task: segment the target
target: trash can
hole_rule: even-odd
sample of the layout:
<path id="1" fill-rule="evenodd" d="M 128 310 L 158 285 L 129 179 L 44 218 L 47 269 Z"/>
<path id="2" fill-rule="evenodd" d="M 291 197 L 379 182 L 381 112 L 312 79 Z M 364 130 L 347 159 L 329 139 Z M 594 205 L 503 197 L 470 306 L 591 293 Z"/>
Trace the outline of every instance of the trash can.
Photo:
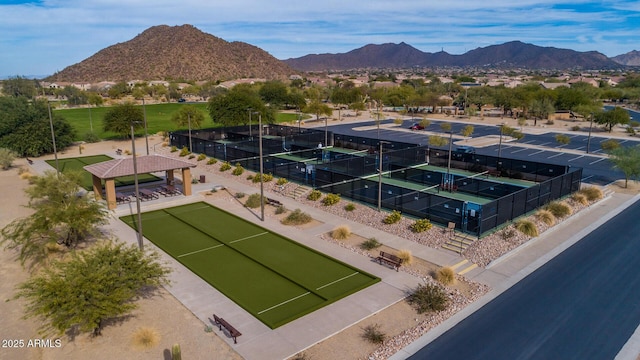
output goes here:
<path id="1" fill-rule="evenodd" d="M 199 178 L 199 182 L 201 183 L 205 183 L 205 175 L 200 175 Z"/>

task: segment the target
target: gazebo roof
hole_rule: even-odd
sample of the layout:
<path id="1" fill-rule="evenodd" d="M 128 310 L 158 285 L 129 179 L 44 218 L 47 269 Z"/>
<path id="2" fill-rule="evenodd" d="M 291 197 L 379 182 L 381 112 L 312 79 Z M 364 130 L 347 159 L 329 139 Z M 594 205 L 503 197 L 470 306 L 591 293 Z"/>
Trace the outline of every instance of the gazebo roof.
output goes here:
<path id="1" fill-rule="evenodd" d="M 197 165 L 188 162 L 160 155 L 155 155 L 140 156 L 136 158 L 137 173 L 141 174 L 194 167 Z M 107 179 L 125 176 L 134 175 L 133 162 L 133 158 L 126 158 L 122 159 L 115 159 L 82 167 L 87 171 L 98 178 Z"/>

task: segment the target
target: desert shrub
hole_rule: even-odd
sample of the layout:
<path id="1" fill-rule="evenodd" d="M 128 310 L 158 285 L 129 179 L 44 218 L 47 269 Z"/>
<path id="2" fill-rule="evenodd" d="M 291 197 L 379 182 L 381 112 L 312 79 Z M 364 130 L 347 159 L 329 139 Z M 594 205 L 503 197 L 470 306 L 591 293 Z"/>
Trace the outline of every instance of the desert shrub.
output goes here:
<path id="1" fill-rule="evenodd" d="M 503 240 L 507 240 L 515 236 L 515 232 L 513 229 L 509 228 L 507 228 L 502 231 L 500 235 Z"/>
<path id="2" fill-rule="evenodd" d="M 233 196 L 238 199 L 244 198 L 246 194 L 242 192 L 235 192 L 237 193 Z"/>
<path id="3" fill-rule="evenodd" d="M 398 125 L 402 125 L 404 121 L 402 118 L 395 118 L 394 120 L 394 124 Z"/>
<path id="4" fill-rule="evenodd" d="M 209 158 L 207 162 L 207 165 L 212 165 L 216 163 L 217 163 L 217 159 L 213 158 Z"/>
<path id="5" fill-rule="evenodd" d="M 319 199 L 322 195 L 322 193 L 318 190 L 312 190 L 307 197 L 308 200 L 315 201 Z"/>
<path id="6" fill-rule="evenodd" d="M 436 277 L 435 275 L 436 280 L 444 285 L 451 285 L 455 284 L 456 280 L 454 271 L 451 267 L 445 266 L 446 267 L 441 267 L 436 273 Z"/>
<path id="7" fill-rule="evenodd" d="M 423 119 L 418 123 L 425 128 L 429 127 L 431 122 L 429 121 L 431 120 Z"/>
<path id="8" fill-rule="evenodd" d="M 284 185 L 288 183 L 288 180 L 285 178 L 279 178 L 276 183 L 278 185 Z"/>
<path id="9" fill-rule="evenodd" d="M 555 140 L 560 144 L 565 145 L 569 144 L 571 139 L 568 135 L 564 134 L 558 134 L 555 136 Z"/>
<path id="10" fill-rule="evenodd" d="M 257 208 L 261 206 L 261 198 L 260 194 L 255 193 L 257 194 L 251 194 L 247 199 L 245 203 L 245 207 L 250 208 Z"/>
<path id="11" fill-rule="evenodd" d="M 194 154 L 190 154 L 188 157 L 188 159 L 192 159 L 196 157 Z"/>
<path id="12" fill-rule="evenodd" d="M 368 325 L 363 329 L 363 333 L 362 335 L 363 339 L 375 344 L 379 344 L 383 343 L 387 336 L 379 329 L 379 324 L 374 324 L 372 325 Z"/>
<path id="13" fill-rule="evenodd" d="M 610 139 L 600 142 L 602 150 L 607 151 L 611 151 L 620 147 L 620 143 L 617 140 L 613 139 Z"/>
<path id="14" fill-rule="evenodd" d="M 232 172 L 233 175 L 237 176 L 241 175 L 244 171 L 244 169 L 241 165 L 240 163 L 236 163 L 235 167 Z"/>
<path id="15" fill-rule="evenodd" d="M 293 360 L 310 360 L 304 352 L 302 352 L 295 355 L 290 359 Z"/>
<path id="16" fill-rule="evenodd" d="M 85 133 L 84 137 L 84 141 L 88 143 L 96 143 L 100 141 L 100 137 L 94 132 L 88 131 L 90 132 Z"/>
<path id="17" fill-rule="evenodd" d="M 206 159 L 206 155 L 204 154 L 199 154 L 197 157 L 197 161 L 201 161 L 205 159 Z"/>
<path id="18" fill-rule="evenodd" d="M 287 210 L 285 206 L 283 205 L 281 205 L 277 207 L 275 211 L 275 214 L 282 214 L 286 212 Z"/>
<path id="19" fill-rule="evenodd" d="M 415 233 L 419 233 L 430 230 L 433 226 L 428 219 L 419 219 L 414 222 L 410 227 L 411 231 Z"/>
<path id="20" fill-rule="evenodd" d="M 433 284 L 420 284 L 407 298 L 408 303 L 414 307 L 419 314 L 432 311 L 440 311 L 446 308 L 448 301 L 446 293 L 440 286 Z"/>
<path id="21" fill-rule="evenodd" d="M 181 354 L 181 350 L 180 345 L 176 343 L 172 346 L 171 355 L 171 360 L 182 360 Z"/>
<path id="22" fill-rule="evenodd" d="M 252 181 L 253 183 L 257 183 L 261 182 L 261 178 L 263 183 L 272 181 L 273 179 L 273 175 L 268 173 L 263 173 L 262 176 L 258 173 L 253 176 Z"/>
<path id="23" fill-rule="evenodd" d="M 349 212 L 354 211 L 356 207 L 355 205 L 356 204 L 350 203 L 344 206 L 344 210 Z"/>
<path id="24" fill-rule="evenodd" d="M 583 205 L 588 205 L 589 203 L 589 202 L 586 195 L 578 192 L 575 192 L 571 197 L 575 202 L 580 204 Z"/>
<path id="25" fill-rule="evenodd" d="M 371 238 L 365 241 L 360 244 L 360 248 L 364 250 L 371 250 L 380 247 L 382 244 L 375 238 Z"/>
<path id="26" fill-rule="evenodd" d="M 299 209 L 295 209 L 294 211 L 289 214 L 286 218 L 281 221 L 282 224 L 287 225 L 300 225 L 308 223 L 312 221 L 312 217 L 308 214 L 303 212 Z"/>
<path id="27" fill-rule="evenodd" d="M 225 161 L 220 167 L 219 171 L 223 172 L 231 169 L 231 164 L 227 161 Z"/>
<path id="28" fill-rule="evenodd" d="M 254 180 L 253 179 L 253 175 L 252 174 L 248 174 L 250 175 L 247 175 L 246 179 L 250 181 Z"/>
<path id="29" fill-rule="evenodd" d="M 598 200 L 603 198 L 603 193 L 601 189 L 594 187 L 585 187 L 579 191 L 579 193 L 584 194 L 587 198 L 587 200 L 591 202 L 592 201 Z"/>
<path id="30" fill-rule="evenodd" d="M 401 219 L 401 212 L 397 211 L 398 210 L 394 210 L 382 220 L 386 224 L 393 224 L 399 222 Z"/>
<path id="31" fill-rule="evenodd" d="M 402 260 L 402 264 L 405 265 L 409 265 L 413 263 L 413 258 L 412 254 L 410 250 L 402 249 L 401 250 L 400 249 L 396 255 L 396 256 Z"/>
<path id="32" fill-rule="evenodd" d="M 554 214 L 550 211 L 545 209 L 541 209 L 536 213 L 536 217 L 541 221 L 547 225 L 549 226 L 553 226 L 556 222 L 556 218 Z"/>
<path id="33" fill-rule="evenodd" d="M 147 327 L 142 327 L 138 329 L 133 333 L 133 342 L 136 346 L 144 348 L 150 348 L 155 346 L 159 343 L 160 339 L 160 335 L 157 330 Z"/>
<path id="34" fill-rule="evenodd" d="M 180 151 L 179 156 L 182 157 L 189 155 L 190 153 L 189 149 L 185 147 L 183 147 Z"/>
<path id="35" fill-rule="evenodd" d="M 530 237 L 534 237 L 538 236 L 538 230 L 536 226 L 532 221 L 526 220 L 519 220 L 519 221 L 515 223 L 515 228 L 522 233 Z"/>
<path id="36" fill-rule="evenodd" d="M 323 198 L 322 202 L 324 206 L 330 206 L 335 204 L 339 202 L 340 200 L 340 195 L 338 194 L 329 193 Z"/>
<path id="37" fill-rule="evenodd" d="M 569 205 L 564 202 L 560 201 L 556 201 L 550 203 L 546 205 L 544 209 L 549 211 L 557 218 L 563 218 L 572 214 L 572 209 Z"/>
<path id="38" fill-rule="evenodd" d="M 570 130 L 575 131 L 580 131 L 581 129 L 581 127 L 577 125 L 574 126 L 570 128 L 572 129 Z"/>
<path id="39" fill-rule="evenodd" d="M 333 239 L 340 240 L 346 240 L 351 234 L 351 232 L 348 226 L 343 225 L 336 228 L 331 232 L 331 236 Z"/>
<path id="40" fill-rule="evenodd" d="M 9 169 L 12 165 L 16 157 L 16 153 L 9 149 L 4 148 L 0 148 L 0 165 L 3 170 Z"/>
<path id="41" fill-rule="evenodd" d="M 171 146 L 170 152 L 177 152 L 178 150 L 176 146 Z"/>

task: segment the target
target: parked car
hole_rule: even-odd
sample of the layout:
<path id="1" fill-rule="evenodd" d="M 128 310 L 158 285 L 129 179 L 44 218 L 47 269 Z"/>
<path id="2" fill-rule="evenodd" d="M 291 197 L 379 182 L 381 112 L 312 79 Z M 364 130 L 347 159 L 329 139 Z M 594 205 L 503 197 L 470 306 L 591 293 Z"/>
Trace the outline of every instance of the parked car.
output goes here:
<path id="1" fill-rule="evenodd" d="M 182 98 L 179 98 L 178 101 L 179 102 L 181 103 L 186 102 L 186 99 Z"/>
<path id="2" fill-rule="evenodd" d="M 425 127 L 417 123 L 412 124 L 409 128 L 409 129 L 414 130 L 424 130 Z"/>
<path id="3" fill-rule="evenodd" d="M 465 154 L 475 154 L 476 151 L 474 147 L 468 146 L 458 146 L 455 151 L 455 152 Z"/>

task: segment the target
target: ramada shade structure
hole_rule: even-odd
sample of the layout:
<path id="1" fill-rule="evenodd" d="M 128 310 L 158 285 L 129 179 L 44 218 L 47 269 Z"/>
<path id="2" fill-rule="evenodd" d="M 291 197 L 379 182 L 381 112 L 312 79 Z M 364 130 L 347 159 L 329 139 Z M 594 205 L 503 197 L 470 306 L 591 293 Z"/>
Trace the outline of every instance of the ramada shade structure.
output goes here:
<path id="1" fill-rule="evenodd" d="M 126 176 L 134 175 L 133 157 L 129 158 L 116 159 L 85 166 L 84 169 L 92 174 L 94 194 L 98 200 L 102 199 L 102 180 L 105 179 L 105 190 L 107 205 L 109 209 L 115 209 L 117 205 L 116 201 L 115 178 Z M 190 168 L 197 166 L 188 162 L 160 155 L 154 154 L 155 155 L 140 156 L 136 158 L 137 173 L 142 174 L 166 171 L 166 183 L 172 185 L 174 181 L 174 170 L 178 169 L 182 169 L 183 189 L 183 195 L 191 195 L 191 175 Z"/>

